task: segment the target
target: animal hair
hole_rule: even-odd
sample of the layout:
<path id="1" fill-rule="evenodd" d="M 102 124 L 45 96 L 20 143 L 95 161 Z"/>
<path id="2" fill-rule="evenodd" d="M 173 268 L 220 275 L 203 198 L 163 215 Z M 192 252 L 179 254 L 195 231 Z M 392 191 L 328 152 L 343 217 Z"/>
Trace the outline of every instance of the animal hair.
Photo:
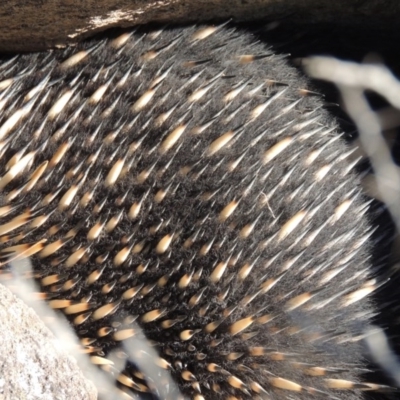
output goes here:
<path id="1" fill-rule="evenodd" d="M 51 307 L 62 310 L 96 364 L 106 364 L 109 353 L 136 333 L 131 324 L 138 323 L 159 354 L 158 364 L 168 369 L 183 395 L 196 399 L 361 399 L 363 390 L 375 389 L 378 385 L 361 382 L 365 364 L 360 340 L 375 310 L 367 296 L 377 287 L 369 263 L 369 239 L 371 232 L 365 214 L 368 208 L 353 170 L 352 150 L 347 148 L 332 117 L 324 109 L 319 95 L 310 91 L 308 82 L 285 59 L 247 33 L 223 26 L 189 27 L 154 30 L 143 28 L 49 52 L 21 55 L 0 64 L 0 172 L 1 254 L 5 264 L 9 259 L 31 256 L 36 278 Z M 153 387 L 131 359 L 115 380 L 135 393 L 154 393 Z"/>

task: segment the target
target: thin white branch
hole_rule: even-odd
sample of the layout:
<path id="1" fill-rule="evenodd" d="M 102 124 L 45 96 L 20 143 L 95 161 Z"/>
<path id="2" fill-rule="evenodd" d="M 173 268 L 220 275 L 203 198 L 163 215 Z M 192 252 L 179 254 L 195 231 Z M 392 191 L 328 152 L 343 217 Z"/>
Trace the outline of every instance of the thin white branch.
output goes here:
<path id="1" fill-rule="evenodd" d="M 400 171 L 393 161 L 388 147 L 382 135 L 382 128 L 380 118 L 370 107 L 364 94 L 364 90 L 373 90 L 385 98 L 395 107 L 400 109 L 400 83 L 386 67 L 379 65 L 366 65 L 341 61 L 337 59 L 328 57 L 311 57 L 304 62 L 306 72 L 314 78 L 327 80 L 336 84 L 340 90 L 346 110 L 357 126 L 360 137 L 360 141 L 364 150 L 369 158 L 375 173 L 379 194 L 391 213 L 399 233 L 400 231 Z"/>

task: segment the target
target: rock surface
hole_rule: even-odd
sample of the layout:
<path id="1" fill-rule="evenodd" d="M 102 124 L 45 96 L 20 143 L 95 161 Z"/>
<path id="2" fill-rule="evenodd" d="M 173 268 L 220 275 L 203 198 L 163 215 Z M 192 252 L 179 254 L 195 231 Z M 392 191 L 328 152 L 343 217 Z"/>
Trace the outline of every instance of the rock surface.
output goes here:
<path id="1" fill-rule="evenodd" d="M 16 297 L 4 286 L 0 284 L 0 325 L 1 329 L 0 352 L 0 400 L 67 400 L 71 399 L 78 400 L 97 400 L 97 393 L 94 385 L 83 376 L 74 358 L 66 354 L 57 342 L 53 335 L 32 309 Z"/>
<path id="2" fill-rule="evenodd" d="M 236 21 L 246 21 L 260 19 L 271 20 L 285 18 L 295 22 L 309 23 L 334 21 L 343 24 L 365 24 L 391 26 L 396 26 L 400 12 L 400 2 L 396 0 L 370 0 L 366 1 L 352 0 L 236 0 L 70 0 L 61 1 L 46 0 L 7 0 L 0 3 L 0 51 L 31 51 L 73 43 L 94 33 L 116 26 L 124 27 L 151 22 L 171 23 L 234 19 Z"/>

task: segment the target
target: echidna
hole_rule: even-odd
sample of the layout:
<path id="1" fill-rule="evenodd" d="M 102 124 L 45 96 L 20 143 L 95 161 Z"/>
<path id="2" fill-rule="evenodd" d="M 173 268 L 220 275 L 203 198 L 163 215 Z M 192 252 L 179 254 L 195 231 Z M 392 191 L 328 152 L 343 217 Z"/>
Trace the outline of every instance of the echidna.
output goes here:
<path id="1" fill-rule="evenodd" d="M 4 262 L 22 255 L 31 258 L 42 289 L 53 308 L 62 309 L 94 360 L 101 363 L 120 342 L 136 334 L 131 324 L 136 321 L 160 354 L 156 363 L 168 369 L 184 395 L 194 399 L 358 399 L 376 385 L 360 382 L 365 365 L 359 341 L 375 310 L 366 296 L 377 287 L 369 266 L 369 227 L 364 215 L 368 207 L 361 194 L 350 151 L 339 136 L 337 125 L 324 110 L 319 97 L 307 89 L 307 83 L 285 60 L 247 34 L 225 26 L 207 26 L 149 31 L 145 28 L 51 52 L 18 56 L 0 65 L 0 176 L 1 252 Z M 150 392 L 152 387 L 135 364 L 130 361 L 116 380 L 136 392 Z"/>

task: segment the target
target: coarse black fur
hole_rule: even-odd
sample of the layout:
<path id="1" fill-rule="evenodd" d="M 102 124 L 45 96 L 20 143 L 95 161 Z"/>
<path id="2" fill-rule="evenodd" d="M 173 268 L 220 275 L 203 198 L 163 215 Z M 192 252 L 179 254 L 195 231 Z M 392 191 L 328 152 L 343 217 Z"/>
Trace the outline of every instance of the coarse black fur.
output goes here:
<path id="1" fill-rule="evenodd" d="M 211 28 L 190 27 L 151 32 L 137 30 L 124 44 L 122 38 L 85 42 L 74 48 L 21 56 L 0 66 L 1 142 L 0 176 L 1 250 L 5 257 L 23 252 L 31 254 L 37 276 L 49 298 L 71 300 L 51 305 L 63 308 L 79 336 L 95 353 L 105 357 L 116 345 L 121 330 L 129 337 L 131 322 L 135 319 L 166 361 L 182 393 L 195 398 L 215 399 L 236 398 L 305 399 L 316 398 L 359 399 L 370 385 L 357 383 L 365 365 L 359 340 L 375 310 L 365 296 L 375 288 L 369 265 L 369 227 L 364 215 L 367 208 L 352 170 L 351 152 L 341 140 L 335 123 L 324 110 L 319 97 L 307 90 L 307 82 L 277 54 L 255 42 L 251 35 L 219 26 L 204 39 L 199 32 Z M 129 362 L 120 381 L 140 391 L 149 389 Z M 121 219 L 109 233 L 105 226 L 116 215 Z M 89 237 L 95 224 L 102 228 L 98 238 Z M 84 49 L 88 53 L 81 60 L 70 58 Z M 114 304 L 107 315 L 99 309 L 110 302 Z M 78 314 L 71 312 L 76 303 L 84 304 Z M 50 255 L 51 244 L 59 240 L 60 246 Z M 236 98 L 226 99 L 227 94 L 239 88 Z M 60 98 L 68 100 L 58 109 L 53 108 Z M 104 94 L 93 97 L 104 84 Z M 348 386 L 335 378 L 354 382 Z"/>

